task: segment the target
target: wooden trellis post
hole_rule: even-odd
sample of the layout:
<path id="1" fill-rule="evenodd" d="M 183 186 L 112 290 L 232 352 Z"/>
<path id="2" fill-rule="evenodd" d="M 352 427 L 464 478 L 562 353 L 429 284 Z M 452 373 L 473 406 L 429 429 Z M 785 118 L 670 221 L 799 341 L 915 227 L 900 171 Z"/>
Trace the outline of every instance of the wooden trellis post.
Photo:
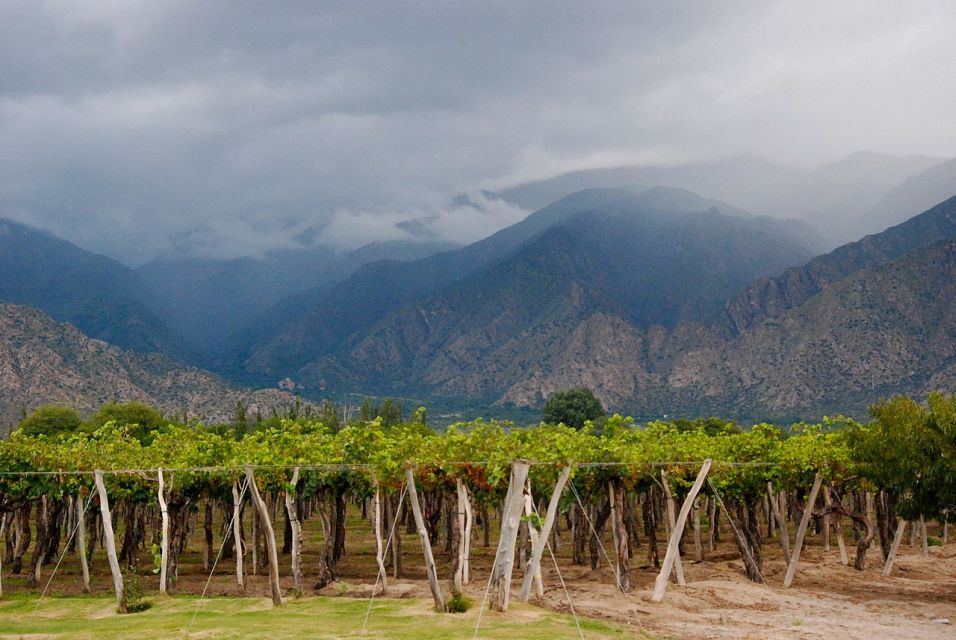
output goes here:
<path id="1" fill-rule="evenodd" d="M 670 573 L 679 556 L 679 543 L 691 508 L 706 478 L 713 461 L 709 458 L 704 461 L 695 481 L 682 506 L 672 530 L 664 560 L 659 574 L 656 580 L 652 598 L 653 602 L 662 602 Z"/>
<path id="2" fill-rule="evenodd" d="M 170 524 L 167 501 L 165 494 L 165 484 L 163 470 L 160 466 L 157 471 L 158 485 L 158 499 L 161 515 L 161 541 L 160 548 L 161 554 L 159 586 L 160 594 L 167 594 L 167 581 L 169 550 L 169 542 Z"/>
<path id="3" fill-rule="evenodd" d="M 83 592 L 87 594 L 91 593 L 89 568 L 87 559 L 86 546 L 85 529 L 86 525 L 85 514 L 86 505 L 83 499 L 82 495 L 79 491 L 75 499 L 75 503 L 77 535 L 77 552 L 81 566 L 83 583 Z"/>
<path id="4" fill-rule="evenodd" d="M 246 464 L 245 471 L 251 496 L 256 506 L 265 534 L 267 551 L 269 558 L 269 571 L 272 602 L 278 607 L 282 602 L 278 571 L 278 557 L 273 527 L 268 507 L 262 498 L 257 487 L 252 466 Z"/>
<path id="5" fill-rule="evenodd" d="M 882 572 L 882 577 L 888 577 L 891 573 L 895 558 L 897 554 L 903 537 L 907 522 L 906 520 L 900 519 L 898 523 L 893 542 L 891 548 L 884 565 Z"/>
<path id="6" fill-rule="evenodd" d="M 376 545 L 376 561 L 382 585 L 382 593 L 386 593 L 387 589 L 387 572 L 385 568 L 384 547 L 382 532 L 382 496 L 381 487 L 376 480 L 372 503 L 373 511 L 372 521 Z"/>
<path id="7" fill-rule="evenodd" d="M 545 548 L 548 542 L 551 531 L 556 520 L 560 499 L 573 467 L 569 465 L 562 469 L 550 499 L 547 514 L 537 543 L 533 545 L 531 557 L 525 572 L 519 597 L 522 602 L 527 602 L 530 596 L 530 592 L 534 576 L 540 569 L 540 562 Z"/>
<path id="8" fill-rule="evenodd" d="M 296 502 L 296 488 L 298 483 L 300 471 L 300 467 L 295 467 L 289 488 L 284 493 L 284 500 L 287 514 L 292 532 L 292 546 L 291 551 L 292 559 L 292 571 L 295 588 L 297 591 L 301 591 L 301 562 L 302 528 L 298 516 Z"/>
<path id="9" fill-rule="evenodd" d="M 436 609 L 443 612 L 446 608 L 443 594 L 438 580 L 436 567 L 427 530 L 422 513 L 415 482 L 414 475 L 410 467 L 406 467 L 405 476 L 414 518 L 423 549 L 429 583 Z"/>
<path id="10" fill-rule="evenodd" d="M 783 583 L 783 588 L 789 588 L 793 581 L 803 544 L 806 532 L 822 482 L 822 477 L 819 471 L 815 475 L 814 482 L 809 495 L 800 524 L 797 531 L 792 554 Z"/>
<path id="11" fill-rule="evenodd" d="M 672 536 L 675 528 L 675 503 L 670 488 L 666 470 L 661 469 L 661 482 L 665 496 L 666 504 L 666 512 L 668 528 L 669 528 L 668 534 Z M 687 586 L 679 553 L 675 556 L 673 568 L 676 575 L 676 579 L 679 586 Z"/>
<path id="12" fill-rule="evenodd" d="M 243 559 L 245 549 L 241 534 L 241 507 L 240 498 L 239 483 L 238 481 L 232 485 L 233 507 L 233 521 L 232 525 L 236 560 L 236 569 L 237 589 L 242 594 L 245 590 Z"/>
<path id="13" fill-rule="evenodd" d="M 124 583 L 117 556 L 108 497 L 103 479 L 102 471 L 96 470 L 94 474 L 94 480 L 99 495 L 105 544 L 109 563 L 114 584 L 118 610 L 123 613 L 127 612 Z"/>
<path id="14" fill-rule="evenodd" d="M 515 552 L 515 547 L 523 505 L 523 492 L 530 468 L 528 461 L 520 460 L 512 463 L 510 481 L 502 513 L 501 532 L 492 573 L 492 608 L 502 612 L 507 611 L 508 607 Z"/>

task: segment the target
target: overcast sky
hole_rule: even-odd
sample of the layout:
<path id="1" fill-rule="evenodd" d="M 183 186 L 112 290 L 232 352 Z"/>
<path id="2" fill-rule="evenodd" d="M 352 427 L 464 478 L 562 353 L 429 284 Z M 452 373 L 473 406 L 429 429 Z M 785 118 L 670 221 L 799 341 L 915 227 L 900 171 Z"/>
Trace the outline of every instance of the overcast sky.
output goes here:
<path id="1" fill-rule="evenodd" d="M 804 166 L 862 150 L 956 156 L 955 2 L 889 1 L 593 2 L 371 2 L 61 1 L 0 0 L 0 214 L 41 226 L 95 250 L 135 264 L 183 243 L 220 255 L 243 254 L 282 244 L 305 227 L 333 218 L 343 243 L 355 243 L 348 229 L 378 230 L 377 222 L 439 213 L 452 196 L 482 187 L 493 188 L 577 168 L 637 163 L 671 163 L 749 153 Z M 495 226 L 521 216 L 512 209 L 491 212 Z"/>

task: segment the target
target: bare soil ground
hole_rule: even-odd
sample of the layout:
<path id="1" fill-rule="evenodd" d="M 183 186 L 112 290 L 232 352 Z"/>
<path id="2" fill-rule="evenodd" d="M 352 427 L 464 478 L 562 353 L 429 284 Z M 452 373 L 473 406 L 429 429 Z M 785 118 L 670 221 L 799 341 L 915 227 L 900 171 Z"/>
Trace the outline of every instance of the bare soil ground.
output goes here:
<path id="1" fill-rule="evenodd" d="M 750 583 L 728 533 L 702 563 L 683 558 L 687 587 L 669 586 L 663 604 L 651 603 L 650 592 L 657 573 L 646 561 L 647 544 L 633 551 L 630 594 L 623 595 L 614 586 L 613 572 L 603 557 L 597 570 L 571 563 L 570 539 L 565 530 L 557 554 L 560 576 L 547 554 L 542 562 L 546 594 L 533 604 L 569 614 L 569 599 L 578 616 L 612 622 L 657 637 L 680 639 L 798 639 L 837 638 L 851 640 L 956 639 L 956 544 L 930 547 L 928 556 L 917 546 L 903 544 L 891 577 L 881 577 L 882 556 L 876 543 L 869 551 L 864 573 L 841 565 L 836 545 L 825 554 L 818 536 L 808 536 L 793 589 L 781 589 L 785 567 L 776 538 L 763 541 L 765 585 Z M 337 581 L 319 592 L 323 595 L 368 599 L 372 592 L 376 571 L 371 530 L 356 508 L 350 508 L 345 555 L 337 566 Z M 430 599 L 418 537 L 402 528 L 403 573 L 400 579 L 389 578 L 389 593 L 375 597 Z M 199 536 L 195 535 L 182 559 L 175 594 L 200 594 L 210 575 L 202 567 Z M 492 534 L 489 547 L 482 546 L 480 532 L 472 547 L 473 579 L 465 591 L 476 607 L 482 602 L 497 541 Z M 305 596 L 314 593 L 311 579 L 321 546 L 321 527 L 314 521 L 307 521 L 303 565 Z M 77 595 L 81 593 L 76 556 L 68 553 L 49 588 L 49 595 Z M 207 597 L 236 595 L 233 558 L 221 560 L 208 584 Z M 110 594 L 111 584 L 104 552 L 98 549 L 93 558 L 93 593 Z M 148 596 L 156 591 L 151 554 L 145 550 L 140 554 L 141 582 Z M 38 595 L 40 590 L 27 587 L 23 576 L 13 576 L 3 567 L 4 592 Z M 269 592 L 265 570 L 247 577 L 246 596 L 265 596 Z M 451 570 L 441 541 L 434 545 L 440 580 L 448 587 Z M 280 556 L 282 585 L 293 596 L 288 556 Z M 46 567 L 41 581 L 45 586 L 52 568 Z M 282 518 L 275 528 L 281 546 Z M 515 590 L 521 582 L 516 565 Z M 251 559 L 246 555 L 246 572 L 250 571 Z"/>

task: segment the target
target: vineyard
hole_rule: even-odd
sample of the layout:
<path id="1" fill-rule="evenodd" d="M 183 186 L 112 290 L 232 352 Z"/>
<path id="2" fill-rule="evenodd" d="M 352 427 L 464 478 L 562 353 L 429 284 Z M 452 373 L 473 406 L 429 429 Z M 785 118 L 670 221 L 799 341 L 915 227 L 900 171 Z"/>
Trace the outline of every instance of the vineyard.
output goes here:
<path id="1" fill-rule="evenodd" d="M 239 437 L 227 430 L 172 424 L 152 431 L 111 421 L 92 431 L 39 436 L 18 431 L 0 444 L 0 538 L 4 543 L 1 575 L 6 593 L 45 595 L 64 571 L 83 593 L 114 593 L 119 612 L 134 612 L 158 594 L 269 595 L 275 607 L 303 595 L 362 580 L 371 613 L 373 599 L 404 595 L 399 580 L 416 580 L 439 613 L 473 608 L 476 634 L 484 611 L 507 611 L 513 601 L 533 601 L 576 615 L 573 591 L 564 581 L 580 568 L 607 571 L 614 591 L 644 609 L 679 593 L 696 565 L 728 561 L 751 582 L 789 588 L 801 582 L 801 557 L 811 546 L 837 550 L 846 572 L 891 574 L 906 535 L 927 553 L 931 545 L 948 543 L 948 518 L 956 505 L 956 397 L 932 395 L 924 405 L 901 397 L 874 405 L 869 424 L 841 418 L 783 428 L 761 423 L 745 431 L 717 420 L 636 423 L 619 415 L 580 430 L 549 423 L 527 428 L 485 421 L 455 424 L 440 434 L 418 421 L 386 425 L 380 418 L 333 428 L 311 419 L 291 420 Z M 768 573 L 769 557 L 779 558 L 785 570 Z M 636 575 L 652 570 L 653 584 L 641 584 Z"/>

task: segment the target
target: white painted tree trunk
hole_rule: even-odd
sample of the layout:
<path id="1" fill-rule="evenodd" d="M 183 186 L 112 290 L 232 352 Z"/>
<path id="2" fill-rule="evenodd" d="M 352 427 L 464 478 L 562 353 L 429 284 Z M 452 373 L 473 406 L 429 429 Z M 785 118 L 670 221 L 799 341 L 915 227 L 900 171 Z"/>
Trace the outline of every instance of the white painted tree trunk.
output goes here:
<path id="1" fill-rule="evenodd" d="M 661 480 L 666 500 L 666 505 L 668 529 L 668 536 L 673 537 L 675 525 L 675 506 L 673 497 L 670 489 L 666 471 L 662 469 L 661 474 Z M 678 585 L 682 587 L 686 585 L 682 564 L 678 547 L 678 553 L 676 553 L 673 563 L 673 568 Z"/>
<path id="2" fill-rule="evenodd" d="M 243 557 L 245 550 L 241 534 L 241 509 L 239 485 L 238 481 L 232 485 L 233 507 L 233 522 L 232 526 L 235 546 L 236 572 L 237 587 L 240 594 L 245 592 Z"/>
<path id="3" fill-rule="evenodd" d="M 540 567 L 540 563 L 534 566 L 529 557 L 529 561 L 525 568 L 526 572 L 533 577 L 536 595 L 541 598 L 544 594 L 544 590 Z M 529 518 L 534 514 L 534 510 L 533 499 L 531 493 L 530 478 L 526 481 L 526 485 L 523 493 L 524 509 L 525 516 Z M 539 534 L 538 530 L 534 528 L 529 519 L 528 526 L 528 532 L 532 550 L 539 542 Z"/>
<path id="4" fill-rule="evenodd" d="M 530 468 L 528 461 L 521 461 L 512 462 L 509 486 L 501 516 L 501 531 L 491 578 L 492 608 L 502 612 L 507 611 L 510 597 L 510 590 L 515 554 L 515 547 L 523 505 L 523 490 Z"/>
<path id="5" fill-rule="evenodd" d="M 652 598 L 653 602 L 662 602 L 670 574 L 679 559 L 679 543 L 689 513 L 694 501 L 702 487 L 712 463 L 712 459 L 706 459 L 703 464 L 693 485 L 681 508 L 679 515 L 672 529 L 661 570 L 656 580 Z"/>
<path id="6" fill-rule="evenodd" d="M 266 541 L 266 545 L 269 561 L 270 590 L 273 604 L 279 606 L 282 602 L 278 570 L 278 555 L 272 522 L 268 508 L 261 496 L 256 484 L 253 469 L 249 464 L 245 468 L 250 493 L 258 511 Z"/>
<path id="7" fill-rule="evenodd" d="M 167 501 L 165 494 L 165 483 L 163 469 L 160 467 L 157 471 L 158 483 L 158 500 L 160 508 L 161 518 L 161 542 L 160 546 L 161 558 L 159 589 L 160 594 L 166 594 L 168 581 L 169 540 L 170 524 Z"/>
<path id="8" fill-rule="evenodd" d="M 108 497 L 103 479 L 102 471 L 96 470 L 94 474 L 94 480 L 99 494 L 102 524 L 104 531 L 104 539 L 110 568 L 113 580 L 118 610 L 123 613 L 127 612 L 124 583 L 117 555 Z"/>
<path id="9" fill-rule="evenodd" d="M 427 574 L 436 610 L 444 612 L 446 608 L 444 598 L 437 575 L 437 571 L 426 526 L 423 517 L 415 483 L 414 475 L 411 468 L 405 468 L 405 476 L 414 518 L 424 553 Z"/>
<path id="10" fill-rule="evenodd" d="M 379 574 L 381 581 L 383 594 L 387 591 L 387 574 L 384 562 L 384 547 L 382 533 L 382 510 L 381 489 L 377 481 L 375 484 L 375 489 L 372 500 L 372 521 L 376 545 L 376 560 Z"/>
<path id="11" fill-rule="evenodd" d="M 85 504 L 82 495 L 78 493 L 75 499 L 75 506 L 77 534 L 77 552 L 81 566 L 83 585 L 83 592 L 87 594 L 91 593 L 89 568 L 88 564 L 86 551 L 85 532 L 86 525 L 85 514 Z M 2 534 L 0 534 L 0 539 L 2 539 Z"/>
<path id="12" fill-rule="evenodd" d="M 540 536 L 537 542 L 533 545 L 531 557 L 528 568 L 524 576 L 519 597 L 522 602 L 527 602 L 530 596 L 533 574 L 532 569 L 536 569 L 540 574 L 540 563 L 544 550 L 548 543 L 549 537 L 557 518 L 560 501 L 563 491 L 573 467 L 569 465 L 562 469 L 551 496 L 547 512 Z"/>
<path id="13" fill-rule="evenodd" d="M 793 551 L 784 580 L 783 587 L 788 588 L 790 587 L 794 578 L 807 529 L 822 482 L 822 475 L 817 471 L 805 508 L 796 536 Z"/>
<path id="14" fill-rule="evenodd" d="M 469 492 L 462 479 L 457 479 L 456 488 L 458 493 L 459 509 L 464 511 L 464 527 L 462 530 L 461 553 L 460 563 L 461 573 L 461 581 L 462 585 L 468 585 L 470 581 L 470 551 L 472 539 L 473 519 L 473 511 Z"/>
<path id="15" fill-rule="evenodd" d="M 293 473 L 289 488 L 284 492 L 284 500 L 287 514 L 292 532 L 292 539 L 291 554 L 292 572 L 295 588 L 299 592 L 301 592 L 301 560 L 302 530 L 297 511 L 296 500 L 296 494 L 300 471 L 300 467 L 295 467 Z"/>
<path id="16" fill-rule="evenodd" d="M 456 592 L 460 593 L 463 585 L 467 584 L 467 575 L 469 571 L 470 539 L 469 505 L 470 501 L 462 479 L 456 477 L 456 491 L 457 501 L 456 516 L 459 535 L 459 542 L 457 552 L 457 565 L 455 575 L 453 580 Z"/>
<path id="17" fill-rule="evenodd" d="M 900 519 L 895 534 L 893 542 L 882 571 L 882 576 L 887 578 L 890 574 L 903 537 L 907 521 Z"/>

